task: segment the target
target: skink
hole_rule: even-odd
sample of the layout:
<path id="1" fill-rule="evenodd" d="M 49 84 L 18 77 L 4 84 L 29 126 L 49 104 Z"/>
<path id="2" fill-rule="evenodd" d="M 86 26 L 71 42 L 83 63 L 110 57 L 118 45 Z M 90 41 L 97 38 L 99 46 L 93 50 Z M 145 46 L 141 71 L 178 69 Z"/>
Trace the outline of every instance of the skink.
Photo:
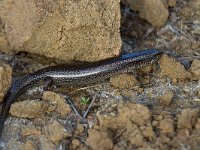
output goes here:
<path id="1" fill-rule="evenodd" d="M 125 72 L 129 72 L 136 68 L 140 68 L 151 64 L 157 61 L 161 55 L 162 51 L 152 49 L 150 50 L 145 50 L 134 53 L 125 54 L 113 59 L 105 61 L 101 61 L 96 63 L 92 63 L 86 66 L 76 67 L 70 67 L 66 65 L 61 65 L 49 67 L 39 70 L 33 73 L 27 75 L 15 81 L 13 81 L 10 88 L 5 95 L 3 101 L 3 105 L 1 110 L 0 119 L 0 140 L 2 137 L 2 133 L 5 120 L 11 104 L 20 96 L 31 86 L 38 82 L 42 81 L 46 81 L 51 84 L 60 85 L 72 86 L 85 85 L 95 83 L 103 81 L 109 78 L 114 75 Z"/>

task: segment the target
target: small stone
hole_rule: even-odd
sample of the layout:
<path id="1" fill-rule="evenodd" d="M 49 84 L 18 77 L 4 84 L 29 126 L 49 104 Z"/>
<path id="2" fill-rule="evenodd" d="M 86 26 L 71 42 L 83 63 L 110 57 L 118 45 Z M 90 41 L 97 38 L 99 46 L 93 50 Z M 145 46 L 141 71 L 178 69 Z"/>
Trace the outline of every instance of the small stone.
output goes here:
<path id="1" fill-rule="evenodd" d="M 148 107 L 145 106 L 140 104 L 131 104 L 131 103 L 127 105 L 127 109 L 126 107 L 121 108 L 123 107 L 119 107 L 119 112 L 123 114 L 124 112 L 125 111 L 130 110 L 128 115 L 128 111 L 126 114 L 128 119 L 129 117 L 131 121 L 132 120 L 135 124 L 142 126 L 140 125 L 145 125 L 148 121 L 150 118 L 151 113 L 150 112 L 148 108 Z"/>
<path id="2" fill-rule="evenodd" d="M 32 118 L 38 117 L 45 114 L 45 113 L 48 109 L 49 105 L 46 103 L 41 101 L 35 100 L 25 100 L 27 101 L 18 102 L 14 102 L 16 103 L 12 104 L 9 112 L 13 115 L 17 117 L 27 118 L 31 119 Z"/>
<path id="3" fill-rule="evenodd" d="M 194 74 L 194 79 L 199 80 L 200 78 L 200 60 L 195 59 L 192 63 L 190 69 L 193 74 Z"/>
<path id="4" fill-rule="evenodd" d="M 135 124 L 139 126 L 146 125 L 148 122 L 150 118 L 151 114 L 148 108 L 147 107 L 140 104 L 135 104 L 129 103 L 125 104 L 119 104 L 117 107 L 117 111 L 118 113 L 112 116 L 109 112 L 109 115 L 104 115 L 99 112 L 98 111 L 96 115 L 99 121 L 99 123 L 101 127 L 112 128 L 118 128 L 123 126 L 127 124 L 128 121 L 132 121 Z M 130 111 L 127 111 L 128 110 Z"/>
<path id="5" fill-rule="evenodd" d="M 127 98 L 131 98 L 133 94 L 133 91 L 128 89 L 124 89 L 126 90 L 122 90 L 121 93 L 122 96 Z M 139 90 L 138 88 L 137 90 Z M 115 103 L 115 105 L 116 105 L 116 104 Z"/>
<path id="6" fill-rule="evenodd" d="M 142 146 L 144 142 L 144 138 L 140 130 L 138 128 L 134 130 L 134 131 L 126 133 L 129 135 L 126 137 L 130 137 L 127 139 L 129 140 L 131 144 L 135 145 L 137 147 L 141 147 Z"/>
<path id="7" fill-rule="evenodd" d="M 167 106 L 171 104 L 173 96 L 174 96 L 174 93 L 172 91 L 168 91 L 166 92 L 159 98 L 159 102 L 163 105 Z"/>
<path id="8" fill-rule="evenodd" d="M 192 128 L 194 125 L 196 121 L 198 116 L 199 110 L 200 109 L 197 108 L 193 109 L 186 109 L 182 110 L 181 114 L 182 115 L 178 116 L 178 120 L 177 127 L 180 129 L 192 129 Z"/>
<path id="9" fill-rule="evenodd" d="M 22 136 L 36 135 L 40 135 L 41 133 L 41 129 L 39 127 L 31 126 L 26 126 L 26 127 L 22 129 Z"/>
<path id="10" fill-rule="evenodd" d="M 167 78 L 162 78 L 159 80 L 163 83 L 166 83 L 167 82 Z"/>
<path id="11" fill-rule="evenodd" d="M 21 150 L 23 146 L 23 143 L 18 141 L 17 138 L 10 138 L 10 139 L 7 145 L 6 146 L 6 150 Z"/>
<path id="12" fill-rule="evenodd" d="M 171 80 L 173 81 L 172 82 L 175 84 L 179 83 L 177 82 L 179 81 L 175 78 Z"/>
<path id="13" fill-rule="evenodd" d="M 186 128 L 184 129 L 178 129 L 177 132 L 177 137 L 185 138 L 190 136 L 190 132 L 188 128 L 187 130 Z"/>
<path id="14" fill-rule="evenodd" d="M 121 74 L 110 78 L 110 81 L 111 85 L 115 87 L 116 88 L 124 89 L 132 87 L 136 85 L 138 85 L 138 83 L 136 79 L 133 75 L 127 74 Z"/>
<path id="15" fill-rule="evenodd" d="M 77 125 L 76 133 L 79 134 L 83 132 L 84 131 L 84 127 L 80 124 Z"/>
<path id="16" fill-rule="evenodd" d="M 196 123 L 195 126 L 196 129 L 200 129 L 200 118 L 199 117 Z"/>
<path id="17" fill-rule="evenodd" d="M 160 58 L 159 63 L 161 70 L 162 75 L 167 76 L 170 78 L 174 80 L 175 79 L 184 80 L 191 77 L 191 73 L 187 71 L 181 63 L 176 61 L 175 59 L 171 58 L 170 57 L 166 55 L 162 55 L 161 60 Z"/>
<path id="18" fill-rule="evenodd" d="M 49 91 L 45 91 L 43 94 L 42 100 L 43 99 L 45 101 L 47 101 L 51 103 L 56 106 L 56 107 L 55 111 L 63 116 L 65 116 L 71 112 L 71 109 L 69 105 L 67 104 L 65 99 L 58 94 L 54 92 Z"/>
<path id="19" fill-rule="evenodd" d="M 4 101 L 3 100 L 3 98 L 9 87 L 11 83 L 12 77 L 12 68 L 8 65 L 0 61 L 0 102 Z"/>
<path id="20" fill-rule="evenodd" d="M 156 127 L 157 127 L 159 123 L 157 123 L 159 122 L 154 120 L 152 123 L 153 126 Z"/>
<path id="21" fill-rule="evenodd" d="M 1 34 L 1 36 L 0 36 L 0 49 L 1 51 L 9 51 L 10 50 L 10 47 L 9 47 L 10 45 L 9 45 L 9 42 L 7 41 L 7 38 L 6 35 L 3 35 Z M 1 28 L 1 27 L 0 27 Z M 1 29 L 0 30 L 1 30 Z"/>
<path id="22" fill-rule="evenodd" d="M 26 141 L 26 143 L 22 145 L 22 150 L 37 150 L 37 146 L 31 141 L 30 140 Z"/>
<path id="23" fill-rule="evenodd" d="M 143 85 L 146 85 L 150 83 L 150 78 L 142 78 L 142 81 L 141 81 Z"/>
<path id="24" fill-rule="evenodd" d="M 43 127 L 42 131 L 48 139 L 49 139 L 54 143 L 56 143 L 63 139 L 67 137 L 70 137 L 71 135 L 62 125 L 55 120 L 54 121 L 48 124 L 47 126 Z"/>
<path id="25" fill-rule="evenodd" d="M 176 6 L 176 0 L 168 0 L 168 5 L 169 7 L 173 7 Z"/>
<path id="26" fill-rule="evenodd" d="M 162 133 L 174 133 L 174 120 L 170 118 L 166 118 L 162 120 L 161 120 L 159 125 L 159 129 L 160 128 Z"/>
<path id="27" fill-rule="evenodd" d="M 72 141 L 72 145 L 73 149 L 76 149 L 80 146 L 81 142 L 77 139 L 73 139 Z"/>
<path id="28" fill-rule="evenodd" d="M 156 119 L 157 120 L 159 121 L 163 119 L 163 114 L 162 116 L 161 114 L 157 116 Z"/>
<path id="29" fill-rule="evenodd" d="M 149 73 L 152 69 L 153 68 L 152 65 L 148 65 L 148 66 L 143 67 L 138 70 L 143 74 L 145 74 Z"/>
<path id="30" fill-rule="evenodd" d="M 140 93 L 144 92 L 144 88 L 138 88 L 138 92 Z"/>
<path id="31" fill-rule="evenodd" d="M 145 126 L 144 130 L 142 130 L 142 132 L 144 136 L 145 137 L 149 139 L 150 140 L 152 140 L 155 136 L 155 132 L 154 134 L 153 128 L 151 124 L 147 124 L 149 125 Z"/>
<path id="32" fill-rule="evenodd" d="M 167 20 L 169 15 L 168 9 L 165 5 L 165 1 L 159 0 L 139 0 L 141 1 L 135 0 L 122 0 L 122 3 L 128 4 L 133 11 L 135 11 L 139 12 L 139 16 L 144 19 L 150 23 L 154 26 L 159 27 L 163 26 Z"/>
<path id="33" fill-rule="evenodd" d="M 41 136 L 39 136 L 39 144 L 37 145 L 38 149 L 43 150 L 55 150 L 56 149 L 56 145 L 55 145 L 48 139 L 43 135 Z"/>
<path id="34" fill-rule="evenodd" d="M 89 135 L 87 139 L 86 140 L 86 144 L 94 150 L 98 149 L 99 150 L 108 150 L 112 149 L 113 145 L 113 142 L 111 138 L 109 137 L 108 132 L 100 131 L 98 131 L 94 129 L 90 129 L 89 131 Z"/>

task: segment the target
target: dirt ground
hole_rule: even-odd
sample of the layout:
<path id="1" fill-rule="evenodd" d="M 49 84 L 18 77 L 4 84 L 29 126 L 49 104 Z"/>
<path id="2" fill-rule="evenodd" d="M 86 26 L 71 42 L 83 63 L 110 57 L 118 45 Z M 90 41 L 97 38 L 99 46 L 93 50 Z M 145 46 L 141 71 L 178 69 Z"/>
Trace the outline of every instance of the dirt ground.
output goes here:
<path id="1" fill-rule="evenodd" d="M 29 90 L 12 105 L 10 110 L 10 114 L 5 123 L 5 128 L 3 133 L 5 149 L 29 149 L 33 150 L 42 149 L 81 149 L 88 150 L 92 149 L 97 150 L 123 150 L 127 149 L 150 150 L 156 149 L 163 150 L 173 149 L 192 150 L 196 150 L 200 149 L 200 4 L 199 0 L 178 0 L 176 6 L 169 10 L 170 14 L 168 21 L 164 27 L 160 28 L 154 28 L 148 23 L 142 19 L 126 5 L 121 5 L 121 17 L 122 53 L 127 53 L 139 50 L 155 48 L 165 51 L 163 55 L 157 64 L 136 70 L 134 74 L 125 74 L 113 77 L 107 82 L 101 84 L 75 88 L 59 87 L 52 87 L 47 91 L 43 91 L 41 87 L 34 87 Z M 60 61 L 22 52 L 13 57 L 2 53 L 0 57 L 3 62 L 9 63 L 13 70 L 13 76 L 14 78 L 37 70 L 41 68 L 60 63 Z"/>

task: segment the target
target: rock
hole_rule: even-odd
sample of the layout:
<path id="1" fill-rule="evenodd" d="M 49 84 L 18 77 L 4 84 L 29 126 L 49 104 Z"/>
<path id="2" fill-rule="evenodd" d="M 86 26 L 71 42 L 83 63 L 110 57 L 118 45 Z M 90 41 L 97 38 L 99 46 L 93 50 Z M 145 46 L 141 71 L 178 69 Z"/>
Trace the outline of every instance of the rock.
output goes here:
<path id="1" fill-rule="evenodd" d="M 9 51 L 9 45 L 6 39 L 6 37 L 4 33 L 4 23 L 3 25 L 2 21 L 0 17 L 0 50 L 5 51 Z"/>
<path id="2" fill-rule="evenodd" d="M 115 87 L 115 88 L 126 89 L 134 86 L 138 84 L 137 80 L 136 79 L 133 75 L 127 74 L 120 74 L 116 76 L 110 78 L 110 81 L 111 85 Z"/>
<path id="3" fill-rule="evenodd" d="M 63 116 L 65 116 L 71 112 L 71 109 L 69 105 L 67 104 L 65 99 L 58 94 L 53 92 L 47 91 L 46 90 L 43 94 L 42 100 L 43 99 L 45 101 L 47 101 L 51 103 L 52 105 L 56 106 L 56 107 L 55 111 Z"/>
<path id="4" fill-rule="evenodd" d="M 166 118 L 162 120 L 161 120 L 159 125 L 159 129 L 161 129 L 161 132 L 164 133 L 174 133 L 174 120 L 170 118 Z"/>
<path id="5" fill-rule="evenodd" d="M 194 75 L 193 79 L 199 80 L 200 78 L 200 60 L 195 59 L 195 61 L 194 59 L 191 65 L 190 70 L 193 74 Z"/>
<path id="6" fill-rule="evenodd" d="M 4 101 L 3 100 L 3 98 L 9 87 L 11 83 L 12 77 L 12 68 L 8 65 L 7 65 L 4 63 L 0 61 L 0 102 Z"/>
<path id="7" fill-rule="evenodd" d="M 23 146 L 22 142 L 20 142 L 16 139 L 18 138 L 11 138 L 8 144 L 7 146 L 6 144 L 6 150 L 22 150 Z"/>
<path id="8" fill-rule="evenodd" d="M 48 139 L 43 135 L 39 137 L 39 144 L 36 146 L 40 147 L 37 149 L 44 150 L 55 150 L 56 149 L 56 145 L 55 145 Z"/>
<path id="9" fill-rule="evenodd" d="M 80 134 L 84 132 L 84 129 L 83 125 L 79 124 L 78 124 L 75 132 L 76 134 Z"/>
<path id="10" fill-rule="evenodd" d="M 141 72 L 143 74 L 148 74 L 151 70 L 152 72 L 153 66 L 154 65 L 149 65 L 138 69 L 140 73 Z"/>
<path id="11" fill-rule="evenodd" d="M 119 105 L 118 109 L 120 114 L 121 114 L 121 119 L 126 120 L 127 120 L 127 119 L 132 121 L 136 124 L 140 126 L 143 125 L 144 125 L 149 121 L 151 113 L 150 115 L 150 113 L 149 109 L 147 107 L 140 104 L 135 104 L 129 103 L 129 104 L 122 106 L 124 105 Z M 128 113 L 127 110 L 130 110 Z"/>
<path id="12" fill-rule="evenodd" d="M 100 113 L 102 112 L 97 112 L 97 114 L 96 115 L 99 121 L 100 126 L 103 128 L 112 128 L 114 129 L 119 128 L 126 125 L 128 121 L 132 121 L 135 124 L 139 126 L 145 125 L 147 124 L 149 120 L 151 115 L 148 108 L 140 104 L 135 104 L 130 103 L 126 104 L 119 104 L 117 107 L 117 112 L 119 113 L 112 115 L 104 115 Z M 130 111 L 127 111 L 128 110 Z"/>
<path id="13" fill-rule="evenodd" d="M 167 76 L 172 79 L 176 79 L 183 80 L 191 77 L 191 74 L 185 69 L 183 65 L 180 64 L 180 62 L 178 62 L 174 59 L 169 57 L 170 56 L 164 55 L 162 55 L 161 60 L 160 58 L 159 63 L 161 70 L 162 75 Z"/>
<path id="14" fill-rule="evenodd" d="M 183 19 L 184 18 L 186 17 L 188 19 L 192 17 L 193 17 L 193 22 L 197 22 L 195 21 L 199 22 L 200 6 L 200 1 L 198 0 L 191 0 L 187 2 L 186 8 L 185 6 L 181 12 L 182 14 Z M 199 33 L 198 27 L 196 31 L 193 31 L 193 33 L 194 35 L 194 32 Z"/>
<path id="15" fill-rule="evenodd" d="M 77 1 L 72 0 L 64 1 L 65 0 L 58 1 L 48 0 L 44 1 L 38 0 L 21 0 L 17 1 L 13 0 L 2 0 L 0 3 L 0 19 L 3 24 L 3 30 L 0 35 L 3 34 L 0 39 L 2 50 L 10 50 L 15 52 L 24 51 L 45 56 L 48 57 L 61 59 L 67 61 L 77 60 L 86 61 L 95 61 L 115 56 L 119 54 L 121 43 L 119 30 L 120 24 L 120 9 L 119 0 L 101 0 L 97 1 L 93 0 Z"/>
<path id="16" fill-rule="evenodd" d="M 9 45 L 5 35 L 2 35 L 0 31 L 0 50 L 3 51 L 10 51 Z M 0 22 L 1 24 L 1 19 Z"/>
<path id="17" fill-rule="evenodd" d="M 163 105 L 167 106 L 170 105 L 171 102 L 174 95 L 174 93 L 172 91 L 168 91 L 166 92 L 159 98 L 159 102 Z"/>
<path id="18" fill-rule="evenodd" d="M 76 139 L 73 139 L 72 142 L 72 147 L 73 149 L 77 149 L 80 145 L 81 144 L 80 140 Z"/>
<path id="19" fill-rule="evenodd" d="M 154 26 L 159 27 L 163 26 L 167 20 L 169 15 L 168 8 L 165 4 L 164 1 L 160 0 L 139 0 L 141 1 L 135 0 L 122 0 L 123 3 L 129 4 L 131 8 L 133 11 L 137 11 L 139 12 L 139 16 L 144 19 L 150 23 Z"/>
<path id="20" fill-rule="evenodd" d="M 37 150 L 37 146 L 31 141 L 30 140 L 26 141 L 26 143 L 22 145 L 22 150 Z"/>
<path id="21" fill-rule="evenodd" d="M 99 150 L 108 150 L 112 149 L 113 145 L 113 142 L 106 131 L 105 132 L 96 130 L 94 129 L 90 129 L 89 131 L 89 135 L 87 139 L 86 140 L 86 144 L 94 150 L 98 149 Z"/>
<path id="22" fill-rule="evenodd" d="M 27 101 L 17 102 L 16 102 L 12 104 L 9 112 L 13 115 L 17 117 L 27 118 L 31 119 L 37 117 L 38 117 L 45 114 L 46 111 L 47 113 L 50 105 L 44 102 L 36 100 L 25 100 Z"/>
<path id="23" fill-rule="evenodd" d="M 30 126 L 26 126 L 25 128 L 22 128 L 22 134 L 21 132 L 22 136 L 38 135 L 42 134 L 41 133 L 41 129 L 32 125 L 33 126 L 28 125 Z"/>
<path id="24" fill-rule="evenodd" d="M 148 140 L 152 140 L 155 136 L 155 133 L 154 133 L 152 125 L 149 123 L 148 125 L 147 123 L 147 127 L 146 125 L 142 131 L 143 136 L 144 134 L 144 137 L 148 138 Z"/>
<path id="25" fill-rule="evenodd" d="M 168 0 L 168 6 L 170 7 L 174 7 L 175 6 L 177 1 L 175 0 Z"/>
<path id="26" fill-rule="evenodd" d="M 178 129 L 192 129 L 192 128 L 196 122 L 198 117 L 199 109 L 195 108 L 197 109 L 186 109 L 182 110 L 181 114 L 178 118 L 178 122 L 177 125 Z"/>
<path id="27" fill-rule="evenodd" d="M 195 123 L 195 128 L 199 130 L 200 128 L 200 118 L 198 118 L 196 124 Z"/>
<path id="28" fill-rule="evenodd" d="M 70 137 L 71 135 L 72 134 L 68 133 L 66 129 L 59 123 L 55 120 L 53 121 L 47 125 L 48 126 L 43 127 L 42 131 L 46 137 L 54 143 L 56 143 L 63 139 L 67 137 Z"/>
<path id="29" fill-rule="evenodd" d="M 132 123 L 128 121 L 127 124 L 126 128 L 126 132 L 124 132 L 123 137 L 132 144 L 137 147 L 139 147 L 143 145 L 144 141 L 144 137 L 141 131 L 137 126 L 137 125 Z"/>

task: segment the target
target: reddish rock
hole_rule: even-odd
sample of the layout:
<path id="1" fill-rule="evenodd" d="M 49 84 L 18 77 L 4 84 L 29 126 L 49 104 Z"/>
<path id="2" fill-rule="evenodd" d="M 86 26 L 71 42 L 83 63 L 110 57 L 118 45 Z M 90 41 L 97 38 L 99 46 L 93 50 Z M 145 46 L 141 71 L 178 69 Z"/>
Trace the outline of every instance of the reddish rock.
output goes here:
<path id="1" fill-rule="evenodd" d="M 0 3 L 0 19 L 3 24 L 2 32 L 0 34 L 0 50 L 17 52 L 22 51 L 43 55 L 47 57 L 56 58 L 68 61 L 76 60 L 89 61 L 95 61 L 115 56 L 119 54 L 121 43 L 119 30 L 120 24 L 120 9 L 119 0 L 106 0 L 92 1 L 88 0 L 84 1 L 76 1 L 72 0 L 64 1 L 42 0 L 16 0 L 2 0 Z"/>

